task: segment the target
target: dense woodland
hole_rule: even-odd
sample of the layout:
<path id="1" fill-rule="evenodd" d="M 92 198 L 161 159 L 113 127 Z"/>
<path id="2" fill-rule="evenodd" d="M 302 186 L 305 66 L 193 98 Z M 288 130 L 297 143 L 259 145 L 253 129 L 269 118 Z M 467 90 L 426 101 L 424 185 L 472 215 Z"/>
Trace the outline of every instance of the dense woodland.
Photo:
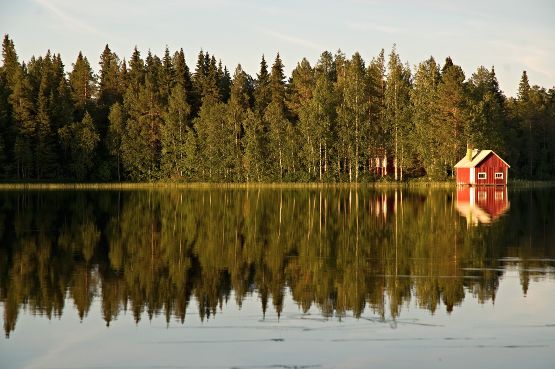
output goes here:
<path id="1" fill-rule="evenodd" d="M 14 330 L 20 309 L 49 318 L 76 313 L 84 320 L 96 299 L 101 303 L 102 315 L 108 325 L 125 311 L 137 321 L 160 315 L 183 322 L 192 311 L 202 318 L 212 317 L 231 298 L 239 306 L 250 296 L 260 302 L 260 318 L 270 309 L 279 315 L 289 294 L 303 312 L 315 307 L 326 317 L 356 316 L 364 318 L 394 320 L 414 305 L 432 312 L 439 310 L 454 311 L 467 297 L 481 302 L 496 302 L 495 297 L 506 270 L 518 274 L 523 293 L 542 286 L 532 283 L 542 279 L 554 279 L 555 227 L 553 189 L 511 193 L 511 212 L 497 222 L 485 227 L 470 227 L 454 208 L 454 191 L 429 190 L 380 192 L 341 189 L 319 190 L 249 190 L 129 191 L 52 191 L 3 191 L 0 196 L 0 303 L 3 307 L 5 335 Z"/>
<path id="2" fill-rule="evenodd" d="M 469 77 L 448 57 L 442 65 L 432 57 L 413 67 L 402 62 L 394 46 L 387 58 L 383 50 L 366 63 L 358 52 L 349 57 L 342 53 L 324 52 L 314 66 L 306 59 L 301 60 L 287 79 L 279 53 L 269 65 L 263 56 L 256 77 L 248 75 L 239 64 L 232 73 L 213 55 L 201 50 L 193 71 L 187 66 L 183 49 L 172 54 L 167 48 L 162 58 L 147 52 L 145 59 L 136 47 L 128 60 L 119 58 L 107 45 L 100 56 L 99 71 L 96 75 L 89 59 L 80 52 L 68 74 L 59 54 L 51 53 L 20 63 L 12 40 L 6 35 L 3 41 L 3 64 L 0 70 L 0 177 L 10 181 L 199 181 L 232 182 L 291 181 L 361 182 L 382 179 L 375 166 L 385 158 L 393 163 L 386 177 L 393 180 L 421 177 L 437 180 L 452 177 L 452 167 L 464 154 L 467 147 L 494 149 L 511 164 L 512 177 L 539 179 L 555 177 L 555 90 L 530 85 L 524 71 L 516 98 L 507 98 L 500 89 L 493 68 L 480 67 Z"/>

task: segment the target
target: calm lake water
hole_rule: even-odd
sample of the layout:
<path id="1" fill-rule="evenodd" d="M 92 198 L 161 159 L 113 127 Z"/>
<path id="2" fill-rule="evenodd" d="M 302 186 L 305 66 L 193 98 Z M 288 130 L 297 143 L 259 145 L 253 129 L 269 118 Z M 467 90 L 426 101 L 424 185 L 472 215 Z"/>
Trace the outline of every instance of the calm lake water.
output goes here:
<path id="1" fill-rule="evenodd" d="M 346 189 L 306 190 L 295 189 L 104 191 L 0 191 L 0 303 L 5 337 L 0 340 L 0 368 L 328 368 L 555 368 L 555 189 L 508 190 L 490 188 L 474 190 L 394 190 Z"/>

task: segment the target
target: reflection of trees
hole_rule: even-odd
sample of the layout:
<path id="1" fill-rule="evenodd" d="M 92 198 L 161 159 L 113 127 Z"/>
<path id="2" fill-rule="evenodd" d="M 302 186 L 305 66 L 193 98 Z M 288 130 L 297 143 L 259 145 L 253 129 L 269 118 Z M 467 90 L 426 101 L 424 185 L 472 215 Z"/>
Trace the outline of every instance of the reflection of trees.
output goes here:
<path id="1" fill-rule="evenodd" d="M 5 192 L 0 199 L 0 299 L 3 303 L 5 331 L 7 335 L 14 329 L 20 307 L 48 317 L 61 315 L 66 297 L 71 299 L 81 319 L 86 316 L 95 297 L 100 296 L 103 316 L 108 326 L 124 308 L 131 311 L 137 322 L 146 311 L 148 317 L 164 314 L 167 320 L 174 318 L 184 322 L 191 297 L 197 300 L 201 318 L 210 318 L 233 295 L 238 305 L 250 293 L 258 294 L 264 315 L 270 300 L 279 315 L 287 289 L 304 312 L 315 304 L 325 316 L 343 316 L 349 312 L 358 317 L 367 308 L 382 318 L 399 316 L 403 307 L 414 298 L 418 306 L 434 312 L 442 303 L 449 312 L 462 302 L 467 291 L 483 303 L 494 298 L 504 266 L 513 264 L 519 268 L 523 291 L 527 291 L 530 278 L 538 278 L 553 255 L 554 227 L 554 206 L 542 192 L 513 194 L 511 213 L 490 227 L 468 228 L 454 209 L 452 191 L 425 190 L 405 192 L 338 189 L 324 190 L 252 190 L 133 191 L 129 192 Z"/>

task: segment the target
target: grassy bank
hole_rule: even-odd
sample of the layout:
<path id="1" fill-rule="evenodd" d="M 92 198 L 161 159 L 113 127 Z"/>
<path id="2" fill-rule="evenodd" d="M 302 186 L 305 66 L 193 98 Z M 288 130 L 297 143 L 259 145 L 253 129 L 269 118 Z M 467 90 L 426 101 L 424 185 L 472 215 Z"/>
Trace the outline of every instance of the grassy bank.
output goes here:
<path id="1" fill-rule="evenodd" d="M 299 183 L 292 182 L 272 183 L 260 183 L 256 182 L 240 183 L 184 182 L 185 183 L 169 182 L 148 182 L 134 183 L 130 182 L 120 183 L 46 183 L 40 182 L 18 183 L 0 183 L 0 190 L 137 190 L 158 189 L 162 190 L 181 189 L 247 189 L 251 188 L 274 189 L 296 189 L 347 188 L 438 188 L 446 189 L 453 188 L 456 186 L 454 181 L 434 181 L 412 180 L 403 182 L 383 181 L 360 183 L 323 183 L 319 182 Z M 509 187 L 514 188 L 530 188 L 551 187 L 555 187 L 555 181 L 536 181 L 514 180 L 509 183 Z"/>

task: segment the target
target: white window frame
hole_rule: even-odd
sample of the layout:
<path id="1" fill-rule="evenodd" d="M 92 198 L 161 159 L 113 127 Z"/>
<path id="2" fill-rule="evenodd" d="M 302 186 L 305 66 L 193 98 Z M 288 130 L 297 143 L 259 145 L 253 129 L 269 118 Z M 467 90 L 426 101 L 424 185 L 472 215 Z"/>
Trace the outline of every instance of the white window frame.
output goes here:
<path id="1" fill-rule="evenodd" d="M 477 175 L 477 179 L 479 180 L 483 180 L 487 179 L 487 173 L 485 172 L 478 172 Z"/>
<path id="2" fill-rule="evenodd" d="M 503 179 L 504 175 L 503 172 L 496 172 L 495 175 L 495 179 Z"/>

